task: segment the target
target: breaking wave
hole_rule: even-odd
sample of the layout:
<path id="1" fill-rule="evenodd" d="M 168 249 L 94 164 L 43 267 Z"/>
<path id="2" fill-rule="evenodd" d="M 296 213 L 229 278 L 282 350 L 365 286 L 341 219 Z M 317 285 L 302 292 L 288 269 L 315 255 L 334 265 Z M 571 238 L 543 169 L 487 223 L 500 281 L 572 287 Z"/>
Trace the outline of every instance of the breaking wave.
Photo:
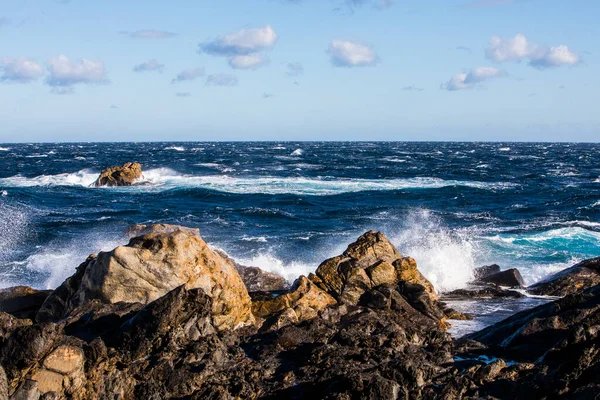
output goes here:
<path id="1" fill-rule="evenodd" d="M 484 190 L 507 190 L 517 186 L 511 183 L 449 180 L 433 177 L 420 177 L 400 179 L 350 179 L 291 177 L 237 177 L 225 175 L 211 175 L 201 176 L 185 175 L 168 168 L 158 168 L 145 171 L 139 185 L 125 190 L 165 190 L 179 188 L 199 188 L 237 194 L 289 194 L 322 196 L 367 191 L 381 191 L 429 189 L 437 189 L 447 187 L 466 187 Z M 53 175 L 45 175 L 29 178 L 20 175 L 0 179 L 0 186 L 13 187 L 58 186 L 75 186 L 90 187 L 96 179 L 99 173 L 85 169 L 77 172 Z"/>

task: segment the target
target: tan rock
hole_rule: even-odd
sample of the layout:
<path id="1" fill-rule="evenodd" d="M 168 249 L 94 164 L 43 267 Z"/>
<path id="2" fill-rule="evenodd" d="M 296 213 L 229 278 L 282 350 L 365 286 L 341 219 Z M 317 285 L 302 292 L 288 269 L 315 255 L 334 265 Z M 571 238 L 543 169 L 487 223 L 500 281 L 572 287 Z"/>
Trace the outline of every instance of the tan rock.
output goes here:
<path id="1" fill-rule="evenodd" d="M 70 346 L 60 346 L 55 350 L 44 360 L 43 364 L 45 368 L 65 375 L 69 375 L 83 368 L 84 362 L 84 354 L 81 348 Z"/>
<path id="2" fill-rule="evenodd" d="M 41 369 L 32 375 L 31 379 L 37 382 L 40 393 L 43 394 L 47 392 L 63 392 L 63 382 L 65 378 L 64 376 L 58 373 L 44 369 Z"/>
<path id="3" fill-rule="evenodd" d="M 314 283 L 304 276 L 300 276 L 291 291 L 283 295 L 277 297 L 271 300 L 253 302 L 252 309 L 254 315 L 260 318 L 267 318 L 276 315 L 275 325 L 277 329 L 288 324 L 300 322 L 316 317 L 318 313 L 329 306 L 337 303 L 333 297 L 321 289 Z"/>
<path id="4" fill-rule="evenodd" d="M 418 270 L 415 262 L 412 258 L 403 256 L 381 232 L 369 231 L 363 235 L 355 242 L 349 245 L 347 249 L 343 254 L 324 261 L 317 269 L 316 274 L 323 282 L 318 284 L 321 288 L 325 289 L 343 303 L 356 304 L 364 291 L 382 284 L 397 284 L 401 282 L 423 285 L 433 300 L 438 300 L 432 285 Z"/>
<path id="5" fill-rule="evenodd" d="M 135 163 L 129 162 L 120 166 L 116 166 L 103 170 L 95 183 L 95 186 L 130 186 L 142 177 L 142 167 L 140 163 L 134 162 Z"/>
<path id="6" fill-rule="evenodd" d="M 388 262 L 382 261 L 366 269 L 366 271 L 372 282 L 374 286 L 378 286 L 384 284 L 394 284 L 397 280 L 396 268 Z"/>
<path id="7" fill-rule="evenodd" d="M 212 322 L 218 330 L 234 329 L 254 323 L 248 292 L 233 264 L 212 251 L 200 237 L 180 230 L 169 233 L 154 233 L 132 239 L 128 245 L 118 247 L 109 252 L 102 252 L 95 258 L 91 258 L 79 267 L 77 273 L 55 291 L 56 295 L 51 295 L 40 311 L 46 320 L 63 318 L 80 306 L 95 299 L 105 303 L 139 303 L 146 304 L 163 296 L 177 287 L 184 285 L 187 289 L 200 288 L 212 299 Z M 63 294 L 69 298 L 59 298 Z"/>

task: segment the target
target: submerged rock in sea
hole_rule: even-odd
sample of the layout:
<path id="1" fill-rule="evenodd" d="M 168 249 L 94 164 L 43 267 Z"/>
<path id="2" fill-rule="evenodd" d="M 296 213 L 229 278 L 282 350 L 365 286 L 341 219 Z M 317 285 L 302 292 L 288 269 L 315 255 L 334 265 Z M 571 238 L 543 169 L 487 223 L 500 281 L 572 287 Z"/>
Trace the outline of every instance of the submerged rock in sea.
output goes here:
<path id="1" fill-rule="evenodd" d="M 578 292 L 592 287 L 596 285 L 600 284 L 600 257 L 583 261 L 569 268 L 559 272 L 553 275 L 541 282 L 535 284 L 527 288 L 529 292 L 536 295 L 559 296 L 564 296 Z"/>
<path id="2" fill-rule="evenodd" d="M 131 239 L 128 245 L 118 247 L 109 252 L 102 252 L 96 257 L 91 257 L 77 269 L 76 274 L 66 280 L 44 303 L 37 316 L 37 321 L 56 321 L 66 317 L 93 300 L 108 304 L 113 304 L 121 302 L 146 304 L 159 298 L 180 285 L 184 285 L 188 288 L 202 288 L 213 300 L 213 323 L 219 329 L 234 329 L 254 323 L 248 292 L 233 264 L 212 251 L 199 236 L 178 230 L 171 233 L 153 233 Z"/>
<path id="3" fill-rule="evenodd" d="M 94 185 L 98 187 L 101 186 L 131 186 L 142 177 L 142 164 L 135 162 L 128 162 L 120 166 L 116 166 L 105 169 L 101 173 Z"/>

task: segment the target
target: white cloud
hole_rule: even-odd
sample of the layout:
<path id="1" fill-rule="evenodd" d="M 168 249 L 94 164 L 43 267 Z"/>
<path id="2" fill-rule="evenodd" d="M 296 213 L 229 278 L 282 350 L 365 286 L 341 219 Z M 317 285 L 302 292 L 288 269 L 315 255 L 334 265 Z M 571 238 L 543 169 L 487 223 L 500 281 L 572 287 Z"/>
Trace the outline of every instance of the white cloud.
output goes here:
<path id="1" fill-rule="evenodd" d="M 240 55 L 229 58 L 229 64 L 232 68 L 237 69 L 255 69 L 263 65 L 267 62 L 266 58 L 260 54 L 251 54 L 247 55 Z"/>
<path id="2" fill-rule="evenodd" d="M 480 83 L 487 80 L 504 76 L 505 74 L 503 71 L 493 67 L 479 67 L 469 71 L 456 74 L 446 83 L 442 85 L 442 88 L 451 91 L 474 88 L 473 87 Z"/>
<path id="3" fill-rule="evenodd" d="M 541 46 L 535 43 L 529 42 L 525 36 L 521 34 L 517 34 L 514 38 L 504 39 L 496 36 L 492 37 L 489 45 L 485 53 L 487 58 L 496 62 L 504 62 L 513 61 L 515 62 L 528 61 L 531 66 L 541 68 L 556 67 L 564 65 L 576 65 L 579 61 L 579 56 L 572 51 L 565 45 L 550 47 Z"/>
<path id="4" fill-rule="evenodd" d="M 238 84 L 238 80 L 235 75 L 222 73 L 213 74 L 208 76 L 206 81 L 206 85 L 211 86 L 235 86 Z"/>
<path id="5" fill-rule="evenodd" d="M 43 67 L 31 60 L 26 58 L 11 58 L 5 57 L 0 60 L 0 70 L 2 73 L 0 76 L 0 82 L 5 83 L 28 83 L 39 79 L 44 73 Z"/>
<path id="6" fill-rule="evenodd" d="M 81 59 L 77 61 L 70 61 L 68 57 L 61 55 L 54 58 L 50 58 L 48 62 L 48 70 L 49 74 L 46 79 L 47 84 L 54 87 L 61 86 L 69 87 L 78 84 L 94 84 L 107 82 L 104 63 L 100 61 L 93 61 L 85 59 Z"/>
<path id="7" fill-rule="evenodd" d="M 212 41 L 199 44 L 199 51 L 211 55 L 227 57 L 230 67 L 237 69 L 255 69 L 266 64 L 267 58 L 262 53 L 273 48 L 278 38 L 277 34 L 269 24 L 258 28 L 246 29 L 219 37 Z"/>
<path id="8" fill-rule="evenodd" d="M 155 59 L 152 59 L 138 65 L 134 66 L 133 71 L 136 72 L 143 72 L 156 71 L 161 73 L 164 71 L 165 65 L 160 63 Z"/>
<path id="9" fill-rule="evenodd" d="M 277 34 L 269 24 L 259 28 L 246 29 L 233 33 L 222 36 L 210 42 L 206 43 L 200 44 L 200 50 L 208 54 L 226 56 L 230 56 L 247 55 L 270 49 L 274 46 L 278 38 Z"/>
<path id="10" fill-rule="evenodd" d="M 191 81 L 195 80 L 196 78 L 203 77 L 205 74 L 205 69 L 203 68 L 195 68 L 191 69 L 188 69 L 184 70 L 177 75 L 171 82 L 172 84 L 180 82 Z"/>
<path id="11" fill-rule="evenodd" d="M 191 93 L 187 92 L 177 92 L 176 95 L 176 97 L 190 97 L 191 95 Z"/>
<path id="12" fill-rule="evenodd" d="M 375 65 L 378 61 L 378 57 L 372 47 L 364 44 L 341 40 L 333 40 L 330 45 L 327 51 L 330 56 L 333 65 L 339 67 L 346 67 L 369 66 Z"/>
<path id="13" fill-rule="evenodd" d="M 304 71 L 304 69 L 303 65 L 299 62 L 295 62 L 291 63 L 287 63 L 287 70 L 286 74 L 291 77 L 296 77 L 302 75 Z"/>
<path id="14" fill-rule="evenodd" d="M 9 21 L 8 19 L 4 17 L 0 17 L 0 27 L 4 25 L 6 25 L 10 22 Z"/>
<path id="15" fill-rule="evenodd" d="M 162 39 L 171 38 L 177 35 L 171 32 L 156 30 L 137 30 L 139 31 L 129 32 L 125 31 L 120 33 L 134 39 Z"/>

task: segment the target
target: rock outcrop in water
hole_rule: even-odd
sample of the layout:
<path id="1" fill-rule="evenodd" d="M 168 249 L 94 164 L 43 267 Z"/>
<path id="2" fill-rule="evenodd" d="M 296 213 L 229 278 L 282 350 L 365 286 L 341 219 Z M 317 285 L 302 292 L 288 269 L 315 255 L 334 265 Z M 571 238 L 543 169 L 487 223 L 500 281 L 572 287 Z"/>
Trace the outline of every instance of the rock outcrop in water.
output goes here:
<path id="1" fill-rule="evenodd" d="M 456 342 L 444 330 L 447 311 L 439 301 L 431 284 L 420 274 L 413 260 L 401 255 L 381 233 L 366 232 L 341 255 L 323 262 L 315 274 L 299 278 L 288 292 L 251 292 L 252 302 L 232 262 L 209 249 L 197 234 L 177 229 L 155 229 L 110 252 L 91 257 L 41 305 L 36 322 L 0 312 L 0 396 L 22 399 L 342 399 L 593 398 L 600 388 L 600 285 L 518 315 Z"/>
<path id="2" fill-rule="evenodd" d="M 129 162 L 120 166 L 116 166 L 108 168 L 102 171 L 95 183 L 95 186 L 131 186 L 142 177 L 142 164 L 135 162 Z"/>

